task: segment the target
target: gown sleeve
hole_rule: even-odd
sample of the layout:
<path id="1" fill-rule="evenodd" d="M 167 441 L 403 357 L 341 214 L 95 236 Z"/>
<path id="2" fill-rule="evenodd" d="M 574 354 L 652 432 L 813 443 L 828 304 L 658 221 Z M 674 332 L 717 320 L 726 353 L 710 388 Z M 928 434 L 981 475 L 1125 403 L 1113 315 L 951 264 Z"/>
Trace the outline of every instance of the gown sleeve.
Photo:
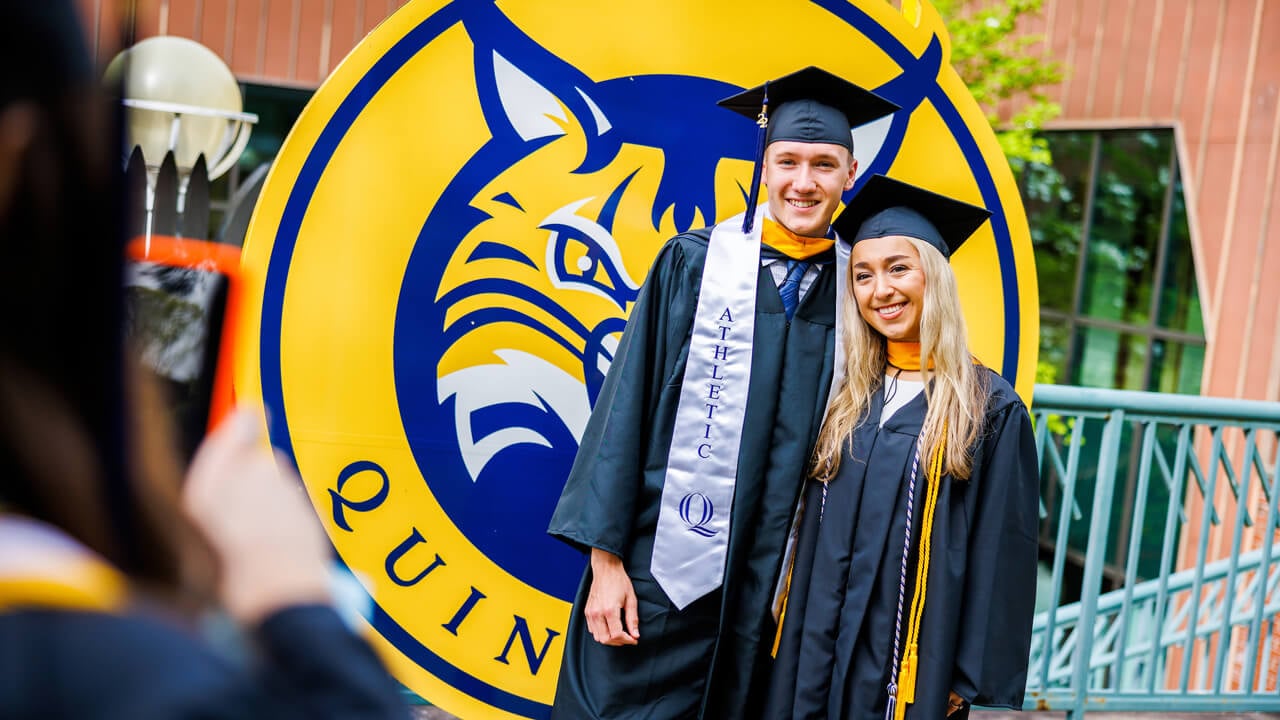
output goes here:
<path id="1" fill-rule="evenodd" d="M 693 296 L 689 293 L 688 270 L 682 245 L 678 237 L 667 243 L 658 255 L 636 301 L 579 446 L 575 460 L 547 530 L 550 534 L 584 550 L 596 547 L 623 557 L 630 543 L 651 435 L 653 410 L 687 331 L 679 321 L 687 315 L 691 319 Z"/>
<path id="2" fill-rule="evenodd" d="M 410 720 L 409 708 L 397 682 L 389 675 L 370 646 L 350 630 L 332 608 L 320 605 L 298 605 L 276 611 L 249 635 L 219 633 L 220 640 L 212 645 L 168 615 L 139 611 L 124 615 L 40 608 L 0 614 L 0 668 L 9 682 L 0 682 L 0 717 L 180 718 L 202 720 Z"/>
<path id="3" fill-rule="evenodd" d="M 954 691 L 975 705 L 1021 709 L 1024 697 L 1035 600 L 1039 495 L 1038 468 L 1032 428 L 1026 407 L 1016 399 L 988 416 L 986 432 L 976 458 L 973 490 L 977 495 L 970 527 L 968 557 L 956 658 Z"/>
<path id="4" fill-rule="evenodd" d="M 337 613 L 327 606 L 294 606 L 275 613 L 263 621 L 256 633 L 256 639 L 270 672 L 259 671 L 259 682 L 266 691 L 290 712 L 281 711 L 275 717 L 341 718 L 353 720 L 408 717 L 405 701 L 398 688 L 369 645 L 347 628 Z"/>

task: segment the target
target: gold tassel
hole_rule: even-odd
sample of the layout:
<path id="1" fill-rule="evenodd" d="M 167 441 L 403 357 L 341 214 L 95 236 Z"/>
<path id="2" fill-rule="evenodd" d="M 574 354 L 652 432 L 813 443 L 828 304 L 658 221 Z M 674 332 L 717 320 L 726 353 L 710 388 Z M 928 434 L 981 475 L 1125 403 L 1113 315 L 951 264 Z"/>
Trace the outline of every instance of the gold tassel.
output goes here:
<path id="1" fill-rule="evenodd" d="M 775 637 L 772 646 L 771 653 L 771 657 L 776 659 L 782 634 L 783 626 L 786 617 L 787 601 L 789 597 L 790 574 L 788 574 L 787 583 L 787 595 L 784 595 L 775 633 Z"/>
<path id="2" fill-rule="evenodd" d="M 914 703 L 915 699 L 914 693 L 916 684 L 918 665 L 917 644 L 911 644 L 908 648 L 905 661 L 904 660 L 899 687 L 901 688 L 900 693 L 902 703 L 907 704 Z"/>
<path id="3" fill-rule="evenodd" d="M 914 702 L 918 665 L 918 642 L 927 590 L 931 550 L 931 536 L 943 468 L 947 433 L 944 425 L 938 445 L 934 450 L 927 466 L 927 481 L 917 564 L 916 581 L 914 586 L 906 640 L 906 652 L 900 664 L 894 713 L 894 720 L 904 720 L 907 706 Z"/>

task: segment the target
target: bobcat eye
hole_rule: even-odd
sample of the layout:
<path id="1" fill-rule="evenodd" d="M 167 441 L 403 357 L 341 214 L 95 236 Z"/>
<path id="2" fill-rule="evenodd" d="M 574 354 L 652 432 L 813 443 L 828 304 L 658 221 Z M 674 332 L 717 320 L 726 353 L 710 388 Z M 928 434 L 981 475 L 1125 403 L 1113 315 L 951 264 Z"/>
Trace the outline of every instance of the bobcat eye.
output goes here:
<path id="1" fill-rule="evenodd" d="M 575 237 L 570 228 L 568 232 L 563 230 L 558 231 L 556 254 L 558 261 L 556 271 L 562 281 L 571 279 L 579 281 L 595 279 L 601 264 L 598 252 L 592 252 L 597 249 L 580 237 Z"/>
<path id="2" fill-rule="evenodd" d="M 579 290 L 606 297 L 623 309 L 637 297 L 638 284 L 631 281 L 622 267 L 620 253 L 611 235 L 597 224 L 578 216 L 569 217 L 553 217 L 540 227 L 549 232 L 547 251 L 547 268 L 552 284 L 558 288 Z"/>

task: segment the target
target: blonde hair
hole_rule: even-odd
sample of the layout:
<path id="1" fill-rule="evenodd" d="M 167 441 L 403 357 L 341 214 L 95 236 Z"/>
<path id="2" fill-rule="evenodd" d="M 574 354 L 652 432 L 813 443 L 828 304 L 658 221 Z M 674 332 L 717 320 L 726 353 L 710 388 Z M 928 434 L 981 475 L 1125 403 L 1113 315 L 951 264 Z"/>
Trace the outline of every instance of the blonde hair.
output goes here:
<path id="1" fill-rule="evenodd" d="M 947 435 L 943 471 L 957 479 L 968 479 L 972 468 L 972 449 L 980 433 L 988 389 L 985 376 L 968 351 L 967 331 L 953 271 L 945 257 L 932 245 L 914 238 L 907 238 L 920 256 L 925 282 L 920 327 L 922 373 L 928 407 L 921 432 L 922 456 L 927 457 L 940 440 L 945 427 Z M 832 479 L 838 471 L 844 446 L 851 445 L 852 434 L 865 420 L 875 392 L 881 388 L 887 361 L 886 338 L 864 321 L 853 292 L 846 292 L 841 309 L 846 358 L 845 377 L 827 413 L 815 449 L 811 476 L 824 482 Z M 845 281 L 852 288 L 854 268 L 851 264 Z"/>

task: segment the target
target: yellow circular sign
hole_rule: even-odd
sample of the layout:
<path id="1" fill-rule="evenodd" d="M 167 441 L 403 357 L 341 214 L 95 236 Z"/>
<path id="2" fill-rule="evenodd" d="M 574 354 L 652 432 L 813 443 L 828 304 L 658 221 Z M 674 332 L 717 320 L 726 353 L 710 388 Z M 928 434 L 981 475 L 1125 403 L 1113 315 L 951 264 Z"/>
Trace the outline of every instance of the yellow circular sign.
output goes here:
<path id="1" fill-rule="evenodd" d="M 544 533 L 628 312 L 653 256 L 668 236 L 742 212 L 754 146 L 755 125 L 714 105 L 717 99 L 813 63 L 875 90 L 904 109 L 854 135 L 861 179 L 878 171 L 994 210 L 993 220 L 954 256 L 975 353 L 1030 397 L 1039 321 L 1032 251 L 1016 185 L 986 120 L 949 64 L 947 35 L 932 8 L 907 1 L 902 15 L 884 0 L 579 2 L 563 3 L 414 0 L 380 26 L 347 58 L 309 103 L 275 163 L 248 234 L 244 271 L 249 293 L 236 378 L 239 395 L 262 398 L 273 443 L 293 457 L 343 562 L 355 571 L 374 601 L 371 634 L 400 681 L 435 704 L 464 717 L 546 717 L 550 711 L 570 605 L 585 560 Z"/>

